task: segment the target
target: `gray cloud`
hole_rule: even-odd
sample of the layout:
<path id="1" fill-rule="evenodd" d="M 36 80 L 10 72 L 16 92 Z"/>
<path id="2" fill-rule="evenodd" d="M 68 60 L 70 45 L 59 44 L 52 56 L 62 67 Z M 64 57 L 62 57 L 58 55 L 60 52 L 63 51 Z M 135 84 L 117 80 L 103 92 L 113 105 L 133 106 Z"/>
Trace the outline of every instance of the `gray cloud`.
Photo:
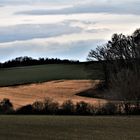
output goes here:
<path id="1" fill-rule="evenodd" d="M 45 3 L 55 3 L 59 4 L 60 3 L 65 3 L 63 4 L 68 3 L 73 3 L 77 1 L 78 0 L 66 0 L 68 1 L 62 0 L 0 0 L 0 4 L 7 5 L 13 5 L 17 4 L 15 5 L 29 4 Z"/>
<path id="2" fill-rule="evenodd" d="M 45 38 L 57 36 L 68 34 L 75 33 L 79 33 L 83 30 L 79 27 L 72 27 L 71 28 L 70 23 L 66 22 L 62 23 L 52 24 L 25 24 L 12 26 L 4 27 L 0 27 L 0 43 L 5 42 L 10 42 L 20 40 L 28 40 L 36 38 Z"/>
<path id="3" fill-rule="evenodd" d="M 85 4 L 74 5 L 73 7 L 67 8 L 56 10 L 38 10 L 24 11 L 18 12 L 14 14 L 18 14 L 35 15 L 49 15 L 66 14 L 71 14 L 88 13 L 105 13 L 126 14 L 133 14 L 138 15 L 140 14 L 140 10 L 139 5 L 140 5 L 140 1 L 134 0 L 136 1 L 132 1 L 128 0 L 116 3 L 111 0 L 111 2 L 106 0 L 103 2 L 99 4 L 99 2 L 98 1 L 96 5 L 94 0 L 93 1 L 93 2 Z"/>
<path id="4" fill-rule="evenodd" d="M 80 26 L 78 25 L 81 24 L 87 27 L 91 25 L 93 28 L 95 23 L 96 25 L 96 22 L 91 22 L 79 20 L 65 20 L 65 21 L 54 24 L 21 24 L 12 26 L 0 27 L 0 43 L 12 42 L 17 41 L 21 41 L 42 38 L 47 38 L 56 37 L 64 35 L 68 35 L 76 33 L 83 33 L 81 32 L 90 33 L 98 33 L 111 31 L 107 28 L 95 28 L 87 29 Z"/>

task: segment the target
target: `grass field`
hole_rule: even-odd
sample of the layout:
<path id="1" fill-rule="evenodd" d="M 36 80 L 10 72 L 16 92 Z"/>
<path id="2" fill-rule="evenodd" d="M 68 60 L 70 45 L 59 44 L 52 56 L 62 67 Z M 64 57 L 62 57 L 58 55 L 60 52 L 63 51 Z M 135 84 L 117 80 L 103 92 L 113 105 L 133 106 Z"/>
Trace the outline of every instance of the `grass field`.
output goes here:
<path id="1" fill-rule="evenodd" d="M 139 140 L 140 138 L 140 117 L 89 117 L 67 116 L 0 116 L 0 140 Z"/>
<path id="2" fill-rule="evenodd" d="M 80 63 L 81 64 L 52 64 L 44 65 L 32 66 L 20 67 L 6 68 L 0 69 L 0 86 L 4 86 L 20 84 L 31 83 L 41 82 L 48 81 L 65 79 L 69 80 L 82 79 L 99 79 L 103 77 L 103 75 L 100 70 L 98 65 L 94 64 L 91 70 L 90 70 L 88 66 L 88 65 Z M 91 78 L 90 73 L 90 72 L 88 71 L 94 71 L 92 76 Z"/>

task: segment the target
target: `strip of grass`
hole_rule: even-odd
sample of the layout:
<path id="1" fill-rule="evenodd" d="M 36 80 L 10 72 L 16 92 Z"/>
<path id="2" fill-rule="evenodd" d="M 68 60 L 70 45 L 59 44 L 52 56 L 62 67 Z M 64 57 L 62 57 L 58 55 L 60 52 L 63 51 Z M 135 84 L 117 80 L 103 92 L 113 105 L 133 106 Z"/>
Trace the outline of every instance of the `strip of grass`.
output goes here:
<path id="1" fill-rule="evenodd" d="M 0 140 L 54 140 L 139 140 L 140 138 L 140 118 L 138 117 L 88 117 L 72 116 L 74 117 L 66 116 L 0 116 Z"/>
<path id="2" fill-rule="evenodd" d="M 29 66 L 21 67 L 17 67 L 0 69 L 0 86 L 18 85 L 23 84 L 29 83 L 44 82 L 54 80 L 58 80 L 65 79 L 70 80 L 77 79 L 75 80 L 88 79 L 100 79 L 104 76 L 103 75 L 100 69 L 100 68 L 101 67 L 96 64 L 93 64 L 92 70 L 88 65 L 84 64 L 50 64 L 46 65 Z M 94 74 L 91 77 L 90 73 Z"/>

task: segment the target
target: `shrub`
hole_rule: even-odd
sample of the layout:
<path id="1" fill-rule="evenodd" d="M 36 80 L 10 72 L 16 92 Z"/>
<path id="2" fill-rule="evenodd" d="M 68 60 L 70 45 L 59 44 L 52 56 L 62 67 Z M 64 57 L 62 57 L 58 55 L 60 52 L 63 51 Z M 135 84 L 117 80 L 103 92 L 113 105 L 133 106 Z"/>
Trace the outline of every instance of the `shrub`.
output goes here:
<path id="1" fill-rule="evenodd" d="M 57 114 L 57 113 L 59 109 L 59 105 L 56 101 L 55 103 L 51 98 L 46 98 L 43 103 L 44 103 L 44 110 L 45 114 Z"/>
<path id="2" fill-rule="evenodd" d="M 131 111 L 131 115 L 140 115 L 140 102 L 136 102 L 135 105 L 132 106 Z"/>
<path id="3" fill-rule="evenodd" d="M 44 106 L 43 102 L 39 101 L 37 101 L 32 104 L 33 110 L 34 113 L 37 114 L 42 114 L 44 111 Z"/>
<path id="4" fill-rule="evenodd" d="M 19 108 L 16 110 L 16 114 L 33 114 L 33 109 L 32 105 L 29 104 L 29 105 L 24 106 Z"/>
<path id="5" fill-rule="evenodd" d="M 101 114 L 106 115 L 113 115 L 117 113 L 117 107 L 114 103 L 108 102 L 110 103 L 106 103 L 101 109 Z"/>
<path id="6" fill-rule="evenodd" d="M 139 115 L 140 113 L 140 103 L 138 102 L 133 101 L 135 102 L 130 101 L 132 102 L 128 101 L 127 101 L 123 103 L 124 107 L 124 114 L 129 115 Z"/>
<path id="7" fill-rule="evenodd" d="M 78 102 L 76 105 L 76 114 L 81 115 L 90 115 L 93 113 L 90 113 L 94 111 L 92 110 L 91 112 L 92 106 L 91 105 L 85 102 L 81 101 L 82 102 Z"/>
<path id="8" fill-rule="evenodd" d="M 75 106 L 71 100 L 68 100 L 66 101 L 62 104 L 61 109 L 62 114 L 67 115 L 73 115 L 75 112 Z"/>
<path id="9" fill-rule="evenodd" d="M 4 99 L 0 102 L 0 113 L 3 114 L 9 114 L 14 112 L 13 106 L 9 99 L 6 98 Z"/>

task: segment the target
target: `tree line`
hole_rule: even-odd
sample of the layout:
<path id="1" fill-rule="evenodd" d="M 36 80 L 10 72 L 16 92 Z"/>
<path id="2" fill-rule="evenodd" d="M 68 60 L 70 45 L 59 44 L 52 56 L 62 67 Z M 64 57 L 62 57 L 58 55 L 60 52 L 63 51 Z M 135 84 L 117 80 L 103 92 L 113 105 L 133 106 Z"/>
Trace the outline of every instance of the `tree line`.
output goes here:
<path id="1" fill-rule="evenodd" d="M 0 114 L 7 114 L 26 115 L 83 115 L 81 116 L 86 115 L 90 116 L 97 115 L 140 115 L 140 106 L 134 102 L 116 102 L 118 103 L 113 102 L 109 102 L 105 104 L 99 104 L 94 106 L 90 104 L 83 101 L 78 102 L 75 104 L 70 100 L 68 100 L 64 101 L 61 105 L 57 102 L 52 100 L 51 98 L 45 98 L 44 101 L 37 101 L 32 104 L 29 104 L 21 107 L 17 109 L 14 109 L 12 104 L 9 99 L 4 99 L 1 101 L 0 102 Z"/>
<path id="2" fill-rule="evenodd" d="M 23 57 L 18 57 L 14 59 L 6 61 L 7 62 L 1 63 L 0 64 L 0 68 L 7 68 L 11 67 L 26 66 L 36 65 L 51 64 L 78 64 L 79 62 L 79 60 L 70 60 L 66 59 L 62 60 L 57 58 L 41 58 L 35 59 L 31 57 L 25 56 Z"/>

